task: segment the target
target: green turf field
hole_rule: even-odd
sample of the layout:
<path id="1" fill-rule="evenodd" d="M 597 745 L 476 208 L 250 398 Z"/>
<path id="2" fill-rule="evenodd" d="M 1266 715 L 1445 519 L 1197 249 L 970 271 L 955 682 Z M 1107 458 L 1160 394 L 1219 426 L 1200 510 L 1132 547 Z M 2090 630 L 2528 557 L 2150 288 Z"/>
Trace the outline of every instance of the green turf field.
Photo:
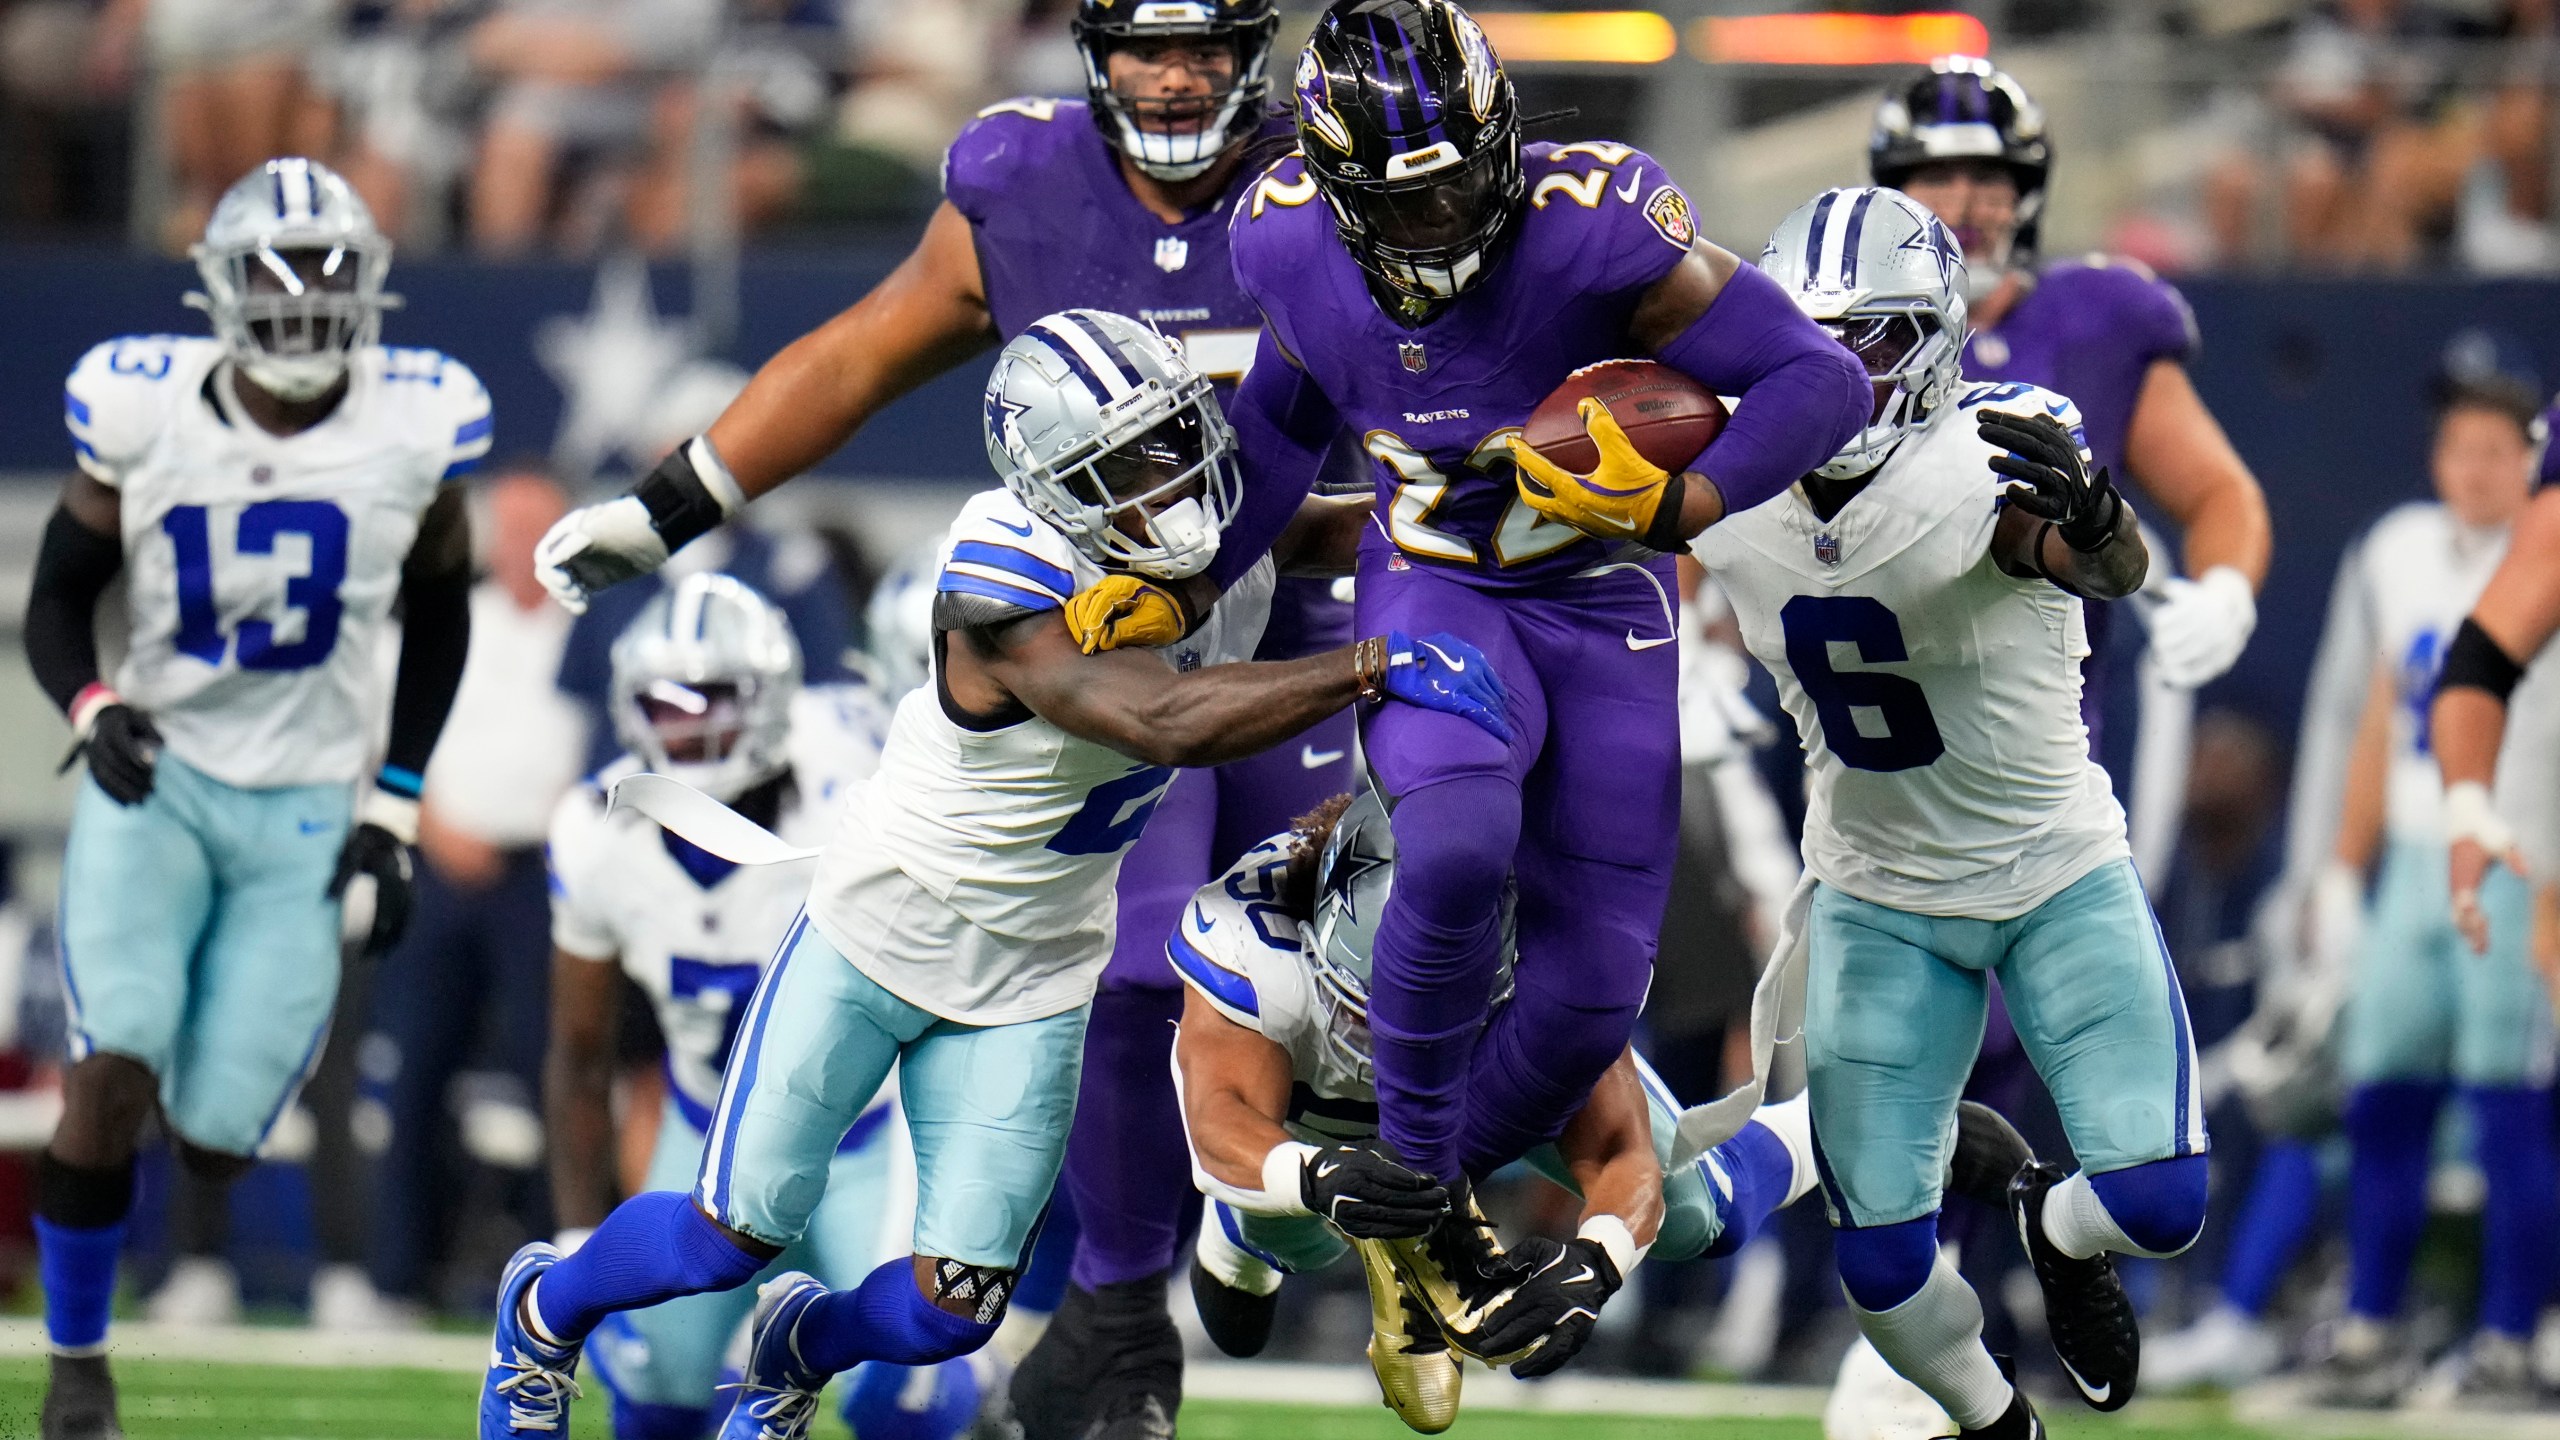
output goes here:
<path id="1" fill-rule="evenodd" d="M 125 1361 L 119 1365 L 125 1427 L 135 1440 L 464 1440 L 470 1433 L 476 1381 L 469 1375 L 429 1371 L 349 1370 L 188 1362 Z M 1483 1412 L 1463 1419 L 1449 1434 L 1462 1440 L 1535 1440 L 1556 1435 L 1581 1440 L 1819 1440 L 1819 1426 L 1810 1420 L 1683 1420 Z M 1185 1406 L 1180 1425 L 1185 1440 L 1398 1440 L 1409 1433 L 1382 1409 L 1355 1410 L 1195 1401 Z M 2174 1422 L 2149 1420 L 2138 1411 L 2118 1418 L 2062 1414 L 2053 1427 L 2062 1440 L 2281 1440 L 2280 1434 L 2178 1412 Z M 41 1360 L 0 1359 L 0 1438 L 33 1437 L 43 1371 Z M 579 1411 L 573 1440 L 606 1440 L 606 1408 L 592 1390 Z M 843 1440 L 844 1430 L 829 1415 L 817 1435 Z"/>

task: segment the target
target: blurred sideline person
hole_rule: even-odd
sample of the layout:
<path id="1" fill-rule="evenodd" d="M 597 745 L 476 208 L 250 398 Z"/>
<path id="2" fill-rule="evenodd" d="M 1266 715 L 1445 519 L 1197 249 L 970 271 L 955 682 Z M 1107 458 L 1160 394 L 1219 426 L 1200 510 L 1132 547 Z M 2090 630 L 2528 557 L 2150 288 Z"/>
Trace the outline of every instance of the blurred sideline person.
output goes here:
<path id="1" fill-rule="evenodd" d="M 533 571 L 533 546 L 567 505 L 559 487 L 537 467 L 517 461 L 499 470 L 480 497 L 487 524 L 482 577 L 470 594 L 473 646 L 421 799 L 415 908 L 409 930 L 376 969 L 360 1062 L 362 1095 L 382 1124 L 372 1170 L 368 1272 L 377 1292 L 404 1311 L 421 1316 L 435 1304 L 439 1236 L 453 1234 L 459 1176 L 448 1172 L 457 1117 L 455 1077 L 483 1061 L 514 1085 L 473 1104 L 502 1104 L 530 1118 L 538 1106 L 548 975 L 543 839 L 552 807 L 578 779 L 586 746 L 586 718 L 553 684 L 570 621 L 545 595 Z M 548 1218 L 537 1190 L 519 1184 L 530 1224 Z M 493 1051 L 482 1053 L 484 1031 L 495 1037 Z"/>
<path id="2" fill-rule="evenodd" d="M 1043 318 L 1007 345 L 985 390 L 986 444 L 1003 486 L 974 495 L 952 526 L 936 594 L 934 686 L 902 700 L 858 822 L 833 827 L 804 910 L 752 998 L 692 1196 L 653 1191 L 622 1202 L 573 1255 L 530 1244 L 507 1267 L 478 1413 L 481 1440 L 557 1434 L 567 1426 L 583 1344 L 609 1314 L 742 1285 L 805 1232 L 838 1144 L 896 1065 L 919 1172 L 912 1250 L 845 1291 L 790 1273 L 761 1287 L 740 1399 L 724 1440 L 798 1440 L 829 1377 L 868 1359 L 923 1366 L 977 1351 L 997 1329 L 1057 1176 L 1076 1102 L 1086 1015 L 1114 936 L 1113 880 L 1177 765 L 1213 764 L 1266 749 L 1360 699 L 1443 708 L 1505 735 L 1507 696 L 1485 657 L 1454 637 L 1387 635 L 1296 661 L 1248 663 L 1279 565 L 1339 574 L 1370 517 L 1365 506 L 1314 499 L 1217 607 L 1149 653 L 1088 653 L 1078 635 L 1109 622 L 1076 598 L 1111 574 L 1182 580 L 1211 564 L 1243 490 L 1234 439 L 1207 381 L 1158 334 L 1123 316 L 1081 309 Z M 654 803 L 691 814 L 690 837 L 758 835 L 753 823 L 695 793 L 659 785 Z M 731 848 L 765 850 L 769 832 Z"/>
<path id="3" fill-rule="evenodd" d="M 946 196 L 901 267 L 854 305 L 775 355 L 704 435 L 680 447 L 629 497 L 573 512 L 545 548 L 552 586 L 571 607 L 624 603 L 608 586 L 652 570 L 743 505 L 829 456 L 895 398 L 1053 312 L 1084 306 L 1126 314 L 1174 339 L 1192 366 L 1230 396 L 1253 363 L 1262 316 L 1238 288 L 1229 260 L 1229 222 L 1251 194 L 1260 162 L 1288 149 L 1289 128 L 1263 116 L 1277 15 L 1270 0 L 1192 0 L 1135 6 L 1082 0 L 1070 25 L 1087 84 L 1084 101 L 1020 98 L 989 106 L 951 142 L 944 168 Z M 1120 934 L 1087 1030 L 1087 1075 L 1063 1180 L 1080 1222 L 1068 1289 L 1056 1323 L 1016 1379 L 1028 1440 L 1074 1440 L 1095 1415 L 1153 1437 L 1176 1420 L 1183 1358 L 1165 1295 L 1191 1205 L 1165 1051 L 1183 994 L 1158 941 L 1193 892 L 1253 844 L 1351 782 L 1353 730 L 1348 713 L 1328 717 L 1294 744 L 1174 781 L 1120 873 Z M 1321 579 L 1283 577 L 1256 658 L 1293 659 L 1347 642 L 1350 616 Z"/>
<path id="4" fill-rule="evenodd" d="M 2349 1090 L 2345 1119 L 2354 1157 L 2349 1194 L 2350 1278 L 2347 1317 L 2321 1387 L 2333 1403 L 2389 1405 L 2415 1377 L 2418 1358 L 2394 1332 L 2427 1208 L 2438 1115 L 2450 1084 L 2464 1099 L 2486 1188 L 2478 1322 L 2459 1391 L 2464 1401 L 2501 1409 L 2531 1405 L 2538 1390 L 2526 1351 L 2554 1277 L 2555 1179 L 2550 1115 L 2553 1035 L 2550 995 L 2531 959 L 2530 892 L 2524 875 L 2503 867 L 2480 880 L 2475 904 L 2488 917 L 2489 949 L 2474 955 L 2459 936 L 2446 876 L 2448 833 L 2461 834 L 2431 752 L 2427 713 L 2462 621 L 2505 554 L 2534 482 L 2538 398 L 2516 381 L 2496 377 L 2453 386 L 2438 412 L 2430 464 L 2437 501 L 2406 504 L 2379 521 L 2360 549 L 2372 640 L 2367 696 L 2354 745 L 2335 852 L 2337 870 L 2357 887 L 2374 874 L 2369 912 L 2354 956 L 2340 1052 Z M 2509 773 L 2498 809 L 2523 821 L 2560 805 L 2560 798 L 2526 788 L 2528 775 L 2553 773 L 2549 762 Z"/>
<path id="5" fill-rule="evenodd" d="M 663 1112 L 644 1189 L 682 1190 L 697 1173 L 722 1079 L 757 984 L 807 892 L 807 866 L 734 866 L 629 810 L 607 813 L 612 782 L 643 770 L 678 777 L 795 843 L 823 843 L 859 783 L 876 769 L 889 718 L 880 695 L 866 686 L 800 687 L 800 655 L 784 614 L 729 576 L 696 575 L 654 598 L 614 645 L 613 719 L 626 753 L 560 801 L 549 831 L 553 1001 L 543 1090 L 554 1202 L 564 1251 L 573 1251 L 616 1200 L 612 1098 L 621 974 L 648 997 L 667 1044 Z M 597 1372 L 610 1393 L 617 1440 L 697 1440 L 713 1427 L 724 1355 L 754 1305 L 754 1292 L 742 1287 L 610 1317 L 593 1342 Z M 892 1092 L 886 1090 L 853 1123 L 828 1170 L 825 1193 L 803 1238 L 767 1268 L 808 1270 L 832 1285 L 853 1284 L 883 1258 L 912 1182 Z M 848 1391 L 847 1425 L 868 1435 L 886 1422 L 863 1406 L 894 1405 L 912 1377 L 901 1367 L 879 1367 Z M 974 1418 L 982 1380 L 964 1357 L 930 1383 L 965 1420 Z"/>
<path id="6" fill-rule="evenodd" d="M 222 1179 L 243 1174 L 313 1061 L 339 989 L 341 894 L 360 875 L 375 889 L 369 951 L 387 949 L 406 923 L 419 791 L 463 668 L 469 639 L 470 538 L 458 479 L 489 447 L 490 400 L 468 368 L 437 352 L 376 344 L 391 249 L 344 180 L 307 159 L 278 159 L 250 173 L 225 193 L 195 254 L 214 337 L 125 337 L 98 345 L 72 371 L 64 398 L 78 467 L 45 531 L 26 618 L 28 658 L 40 685 L 70 719 L 87 767 L 65 856 L 60 926 L 74 1041 L 61 1121 L 39 1162 L 37 1224 L 51 1363 L 41 1428 L 45 1440 L 98 1440 L 118 1434 L 105 1339 L 141 1131 L 156 1112 L 188 1169 Z M 376 660 L 396 601 L 403 614 L 386 758 L 364 785 L 380 686 Z M 113 685 L 100 678 L 92 611 L 120 572 L 130 640 Z"/>

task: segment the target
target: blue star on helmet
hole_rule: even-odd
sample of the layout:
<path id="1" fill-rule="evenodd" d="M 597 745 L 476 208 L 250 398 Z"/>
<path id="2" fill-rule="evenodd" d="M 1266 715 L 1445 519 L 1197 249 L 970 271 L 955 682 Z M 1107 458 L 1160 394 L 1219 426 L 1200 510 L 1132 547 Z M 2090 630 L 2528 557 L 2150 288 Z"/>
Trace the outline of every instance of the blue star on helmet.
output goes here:
<path id="1" fill-rule="evenodd" d="M 997 390 L 990 390 L 985 397 L 985 421 L 991 433 L 1001 438 L 1017 437 L 1016 420 L 1030 408 L 1027 403 L 1014 400 Z"/>
<path id="2" fill-rule="evenodd" d="M 1932 253 L 1937 257 L 1941 279 L 1947 279 L 1963 262 L 1962 248 L 1946 225 L 1932 216 L 1926 225 L 1910 234 L 1895 248 L 1899 251 L 1919 251 Z"/>

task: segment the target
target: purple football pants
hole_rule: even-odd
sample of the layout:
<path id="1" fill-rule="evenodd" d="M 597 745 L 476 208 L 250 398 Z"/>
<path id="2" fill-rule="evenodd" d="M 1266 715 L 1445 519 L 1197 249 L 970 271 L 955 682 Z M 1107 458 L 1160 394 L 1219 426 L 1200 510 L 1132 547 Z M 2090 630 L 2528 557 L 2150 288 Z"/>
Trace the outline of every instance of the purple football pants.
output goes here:
<path id="1" fill-rule="evenodd" d="M 1522 591 L 1490 593 L 1387 552 L 1373 540 L 1362 556 L 1356 607 L 1359 634 L 1450 632 L 1481 649 L 1508 691 L 1514 739 L 1506 745 L 1467 720 L 1403 703 L 1362 707 L 1365 759 L 1391 801 L 1398 873 L 1375 938 L 1370 1015 L 1383 1134 L 1408 1163 L 1445 1180 L 1487 1173 L 1557 1134 L 1627 1043 L 1649 985 L 1658 931 L 1667 902 L 1678 810 L 1676 676 L 1670 560 L 1616 567 Z M 1498 962 L 1505 882 L 1517 878 L 1515 998 L 1486 1023 Z"/>
<path id="2" fill-rule="evenodd" d="M 1124 860 L 1118 883 L 1118 933 L 1087 1028 L 1084 1071 L 1062 1175 L 1081 1227 L 1069 1278 L 1086 1290 L 1163 1273 L 1173 1265 L 1185 1226 L 1198 1204 L 1171 1076 L 1170 1048 L 1183 990 L 1166 956 L 1166 941 L 1191 896 L 1244 852 L 1351 785 L 1352 717 L 1345 711 L 1270 752 L 1216 769 L 1180 772 Z"/>

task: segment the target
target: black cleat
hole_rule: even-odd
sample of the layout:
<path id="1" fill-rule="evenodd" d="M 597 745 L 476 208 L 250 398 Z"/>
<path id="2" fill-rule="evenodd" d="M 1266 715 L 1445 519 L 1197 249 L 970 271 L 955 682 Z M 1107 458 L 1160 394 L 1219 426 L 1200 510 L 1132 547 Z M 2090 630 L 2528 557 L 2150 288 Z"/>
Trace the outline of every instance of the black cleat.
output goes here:
<path id="1" fill-rule="evenodd" d="M 41 1410 L 40 1440 L 126 1440 L 117 1418 L 115 1386 L 104 1355 L 72 1356 L 50 1355 L 49 1378 Z"/>
<path id="2" fill-rule="evenodd" d="M 1085 1358 L 1092 1375 L 1088 1418 L 1079 1440 L 1173 1440 L 1182 1394 L 1184 1360 L 1182 1340 L 1167 1307 L 1167 1275 L 1161 1274 L 1140 1280 L 1104 1286 L 1095 1291 L 1091 1347 Z"/>
<path id="3" fill-rule="evenodd" d="M 2048 1329 L 2059 1360 L 2087 1404 L 2100 1411 L 2119 1410 L 2134 1397 L 2141 1340 L 2136 1314 L 2106 1253 L 2079 1260 L 2064 1254 L 2047 1238 L 2041 1221 L 2048 1192 L 2068 1176 L 2059 1166 L 2037 1161 L 2020 1170 L 2010 1185 L 2010 1209 L 2044 1297 Z"/>
<path id="4" fill-rule="evenodd" d="M 1079 1440 L 1092 1413 L 1095 1294 L 1071 1282 L 1044 1332 L 1019 1363 L 1008 1384 L 1008 1396 L 1025 1440 Z"/>
<path id="5" fill-rule="evenodd" d="M 2013 1399 L 2009 1408 L 1996 1420 L 1981 1428 L 1960 1428 L 1949 1440 L 2049 1440 L 2049 1433 L 2022 1390 L 2013 1390 Z"/>
<path id="6" fill-rule="evenodd" d="M 2008 1207 L 2011 1182 L 2022 1169 L 2035 1162 L 2036 1156 L 2028 1142 L 2004 1116 L 1979 1102 L 1961 1101 L 1957 1110 L 1956 1143 L 1949 1162 L 1948 1190 L 1999 1209 Z"/>
<path id="7" fill-rule="evenodd" d="M 1206 1333 L 1221 1352 L 1236 1359 L 1257 1356 L 1267 1345 L 1273 1331 L 1277 1307 L 1277 1290 L 1263 1296 L 1225 1284 L 1209 1272 L 1195 1256 L 1190 1267 L 1190 1285 L 1196 1309 Z"/>

